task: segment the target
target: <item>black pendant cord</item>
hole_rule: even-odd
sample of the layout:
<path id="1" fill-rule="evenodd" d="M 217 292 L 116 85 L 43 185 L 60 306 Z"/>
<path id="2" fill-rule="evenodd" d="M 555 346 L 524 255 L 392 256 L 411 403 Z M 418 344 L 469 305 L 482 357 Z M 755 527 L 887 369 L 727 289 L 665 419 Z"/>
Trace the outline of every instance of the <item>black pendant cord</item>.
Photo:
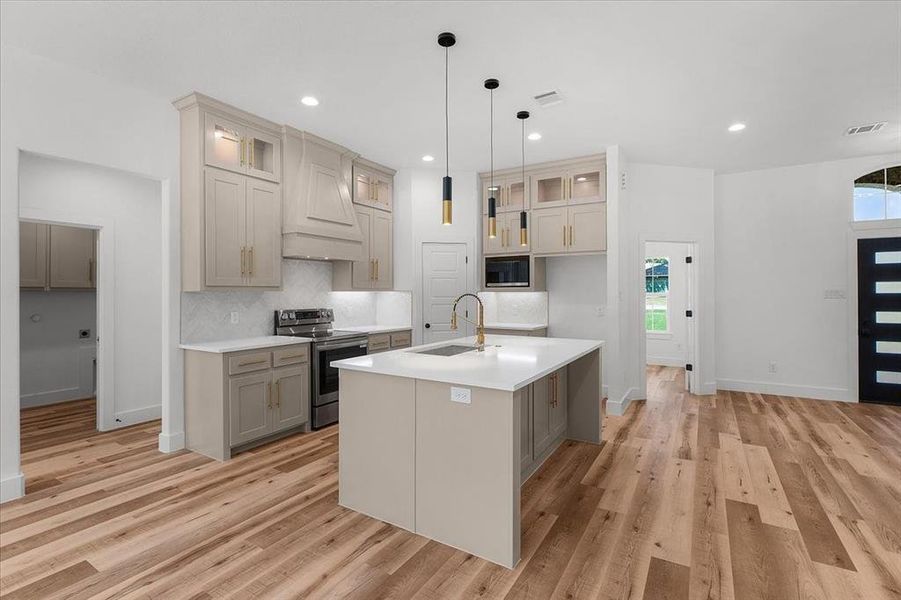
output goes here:
<path id="1" fill-rule="evenodd" d="M 493 181 L 493 110 L 493 89 L 490 89 L 490 177 L 489 196 L 493 195 L 494 188 Z"/>
<path id="2" fill-rule="evenodd" d="M 522 168 L 521 173 L 524 191 L 523 195 L 522 208 L 524 213 L 525 191 L 524 163 L 524 151 L 525 143 L 524 145 L 525 138 L 524 129 L 525 119 L 521 119 L 522 126 L 521 141 L 521 164 Z"/>
<path id="3" fill-rule="evenodd" d="M 449 176 L 449 121 L 448 98 L 448 47 L 445 45 L 445 118 L 446 140 L 446 150 L 445 154 L 446 160 L 446 176 Z"/>

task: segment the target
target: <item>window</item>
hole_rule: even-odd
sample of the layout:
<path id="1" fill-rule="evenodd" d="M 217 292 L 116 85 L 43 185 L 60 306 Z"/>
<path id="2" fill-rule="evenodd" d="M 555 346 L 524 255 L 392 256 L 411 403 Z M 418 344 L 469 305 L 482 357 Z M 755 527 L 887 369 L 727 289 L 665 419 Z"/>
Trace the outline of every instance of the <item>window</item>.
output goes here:
<path id="1" fill-rule="evenodd" d="M 901 219 L 901 166 L 895 166 L 870 173 L 855 180 L 854 185 L 854 221 L 866 221 L 892 219 Z"/>
<path id="2" fill-rule="evenodd" d="M 669 281 L 669 259 L 665 257 L 646 258 L 645 280 L 646 298 L 646 331 L 651 332 L 668 332 L 668 303 Z"/>

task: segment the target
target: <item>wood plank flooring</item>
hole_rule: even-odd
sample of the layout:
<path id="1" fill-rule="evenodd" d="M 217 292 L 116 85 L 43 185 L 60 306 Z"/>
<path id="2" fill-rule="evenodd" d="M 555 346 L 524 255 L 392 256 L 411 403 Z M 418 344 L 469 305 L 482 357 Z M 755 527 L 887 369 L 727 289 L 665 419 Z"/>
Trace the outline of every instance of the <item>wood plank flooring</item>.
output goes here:
<path id="1" fill-rule="evenodd" d="M 85 401 L 23 411 L 23 465 L 29 491 L 25 498 L 0 506 L 0 594 L 4 598 L 347 598 L 722 599 L 901 599 L 901 409 L 732 392 L 708 396 L 685 395 L 679 370 L 649 367 L 649 400 L 633 403 L 624 417 L 606 417 L 602 446 L 566 442 L 524 486 L 522 562 L 512 571 L 337 506 L 337 427 L 276 442 L 221 464 L 188 452 L 165 455 L 157 451 L 158 422 L 101 434 L 93 430 L 93 402 Z"/>

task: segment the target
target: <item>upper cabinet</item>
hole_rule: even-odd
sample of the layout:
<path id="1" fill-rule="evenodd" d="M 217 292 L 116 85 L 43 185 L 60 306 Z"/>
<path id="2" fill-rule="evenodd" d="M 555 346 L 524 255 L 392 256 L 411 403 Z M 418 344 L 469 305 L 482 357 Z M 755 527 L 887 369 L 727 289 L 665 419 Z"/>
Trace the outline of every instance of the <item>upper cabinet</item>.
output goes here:
<path id="1" fill-rule="evenodd" d="M 278 135 L 222 116 L 214 112 L 206 112 L 204 118 L 204 157 L 207 165 L 279 183 L 281 166 L 281 141 Z"/>
<path id="2" fill-rule="evenodd" d="M 532 172 L 531 207 L 536 209 L 575 204 L 604 202 L 606 198 L 606 170 L 604 161 L 592 161 L 583 163 L 548 168 Z"/>
<path id="3" fill-rule="evenodd" d="M 333 291 L 359 290 L 393 290 L 393 215 L 388 212 L 364 206 L 357 206 L 355 210 L 363 235 L 363 256 L 360 260 L 337 262 L 333 267 Z"/>
<path id="4" fill-rule="evenodd" d="M 93 229 L 77 227 L 20 222 L 20 287 L 36 289 L 92 289 L 96 287 L 96 233 Z"/>
<path id="5" fill-rule="evenodd" d="M 281 284 L 282 226 L 282 148 L 281 129 L 278 125 L 195 92 L 173 103 L 180 112 L 180 180 L 182 215 L 182 290 L 189 291 L 244 287 L 278 288 Z"/>
<path id="6" fill-rule="evenodd" d="M 353 164 L 353 203 L 391 212 L 393 208 L 393 192 L 394 170 L 362 158 L 357 158 Z"/>

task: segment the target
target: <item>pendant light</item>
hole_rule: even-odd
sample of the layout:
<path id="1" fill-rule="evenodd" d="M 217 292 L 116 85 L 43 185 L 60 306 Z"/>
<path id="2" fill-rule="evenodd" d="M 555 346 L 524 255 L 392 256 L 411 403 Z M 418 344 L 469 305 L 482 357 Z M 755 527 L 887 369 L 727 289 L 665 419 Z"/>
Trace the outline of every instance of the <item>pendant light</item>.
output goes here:
<path id="1" fill-rule="evenodd" d="M 490 94 L 490 171 L 488 209 L 488 224 L 489 228 L 488 237 L 493 239 L 497 236 L 496 221 L 496 202 L 495 193 L 496 189 L 494 185 L 493 176 L 493 93 L 499 86 L 499 81 L 495 78 L 484 80 L 484 87 L 489 90 Z"/>
<path id="2" fill-rule="evenodd" d="M 445 123 L 446 145 L 445 158 L 446 156 L 446 174 L 443 178 L 442 183 L 442 225 L 452 225 L 452 179 L 449 174 L 449 129 L 448 106 L 448 48 L 454 45 L 456 41 L 455 34 L 448 32 L 444 32 L 438 35 L 438 44 L 445 49 Z"/>
<path id="3" fill-rule="evenodd" d="M 525 171 L 525 159 L 524 155 L 525 141 L 525 120 L 529 118 L 530 114 L 528 111 L 519 111 L 516 116 L 521 120 L 522 126 L 521 146 L 522 150 L 522 170 L 523 196 L 523 205 L 520 214 L 520 246 L 528 246 L 528 231 L 527 214 L 525 210 L 525 195 L 526 191 L 524 169 Z"/>

